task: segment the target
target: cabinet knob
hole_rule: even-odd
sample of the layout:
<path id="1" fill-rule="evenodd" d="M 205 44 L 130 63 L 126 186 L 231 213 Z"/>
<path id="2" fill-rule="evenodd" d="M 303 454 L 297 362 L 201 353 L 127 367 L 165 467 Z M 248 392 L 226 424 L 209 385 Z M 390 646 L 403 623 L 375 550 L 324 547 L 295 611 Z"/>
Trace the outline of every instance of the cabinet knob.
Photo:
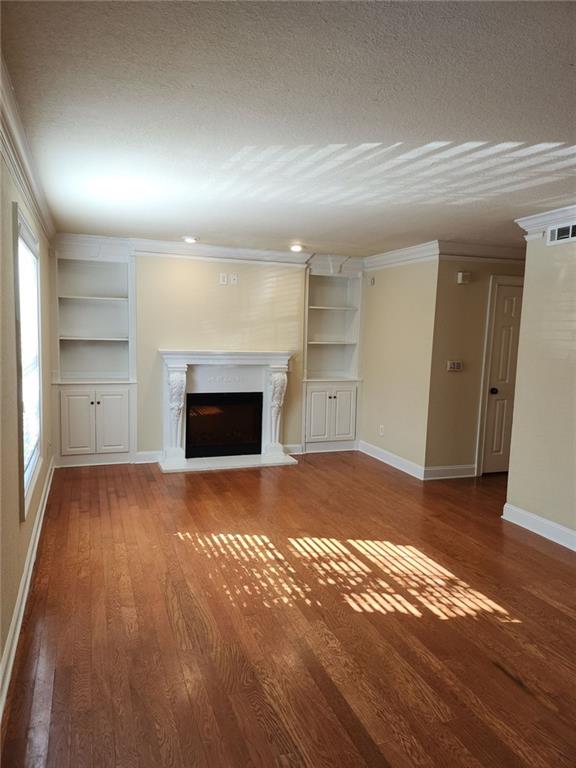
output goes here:
<path id="1" fill-rule="evenodd" d="M 93 405 L 94 405 L 94 401 L 90 401 L 90 404 Z"/>
<path id="2" fill-rule="evenodd" d="M 101 405 L 101 401 L 97 401 L 98 406 L 100 403 Z"/>

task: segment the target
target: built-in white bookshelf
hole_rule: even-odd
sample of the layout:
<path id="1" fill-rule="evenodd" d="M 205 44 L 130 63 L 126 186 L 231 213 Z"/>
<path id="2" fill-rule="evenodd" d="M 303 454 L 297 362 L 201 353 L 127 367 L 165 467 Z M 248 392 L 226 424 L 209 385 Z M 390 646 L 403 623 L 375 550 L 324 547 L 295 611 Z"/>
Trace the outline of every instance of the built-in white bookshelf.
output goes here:
<path id="1" fill-rule="evenodd" d="M 130 377 L 130 314 L 129 265 L 127 261 L 98 260 L 59 257 L 56 263 L 57 313 L 59 352 L 59 379 L 64 382 L 128 381 Z"/>
<path id="2" fill-rule="evenodd" d="M 319 381 L 356 380 L 358 376 L 358 349 L 361 281 L 359 276 L 352 276 L 337 274 L 313 274 L 309 274 L 308 287 L 306 354 L 306 381 Z"/>

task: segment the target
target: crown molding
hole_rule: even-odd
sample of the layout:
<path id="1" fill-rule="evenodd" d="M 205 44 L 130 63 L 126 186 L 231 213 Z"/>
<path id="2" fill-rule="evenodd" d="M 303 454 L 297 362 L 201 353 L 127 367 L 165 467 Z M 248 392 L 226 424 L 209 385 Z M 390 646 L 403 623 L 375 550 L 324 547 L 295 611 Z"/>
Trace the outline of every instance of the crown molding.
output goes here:
<path id="1" fill-rule="evenodd" d="M 265 250 L 211 245 L 200 243 L 189 244 L 182 242 L 130 238 L 134 255 L 209 260 L 241 261 L 247 263 L 265 263 L 304 266 L 312 255 L 306 252 L 294 253 L 290 251 Z"/>
<path id="2" fill-rule="evenodd" d="M 576 204 L 521 218 L 515 220 L 515 223 L 526 232 L 525 237 L 527 241 L 539 239 L 543 238 L 548 228 L 557 225 L 563 225 L 576 220 Z"/>
<path id="3" fill-rule="evenodd" d="M 58 258 L 68 258 L 109 261 L 118 260 L 127 260 L 132 254 L 132 245 L 129 239 L 92 235 L 84 235 L 64 233 L 58 233 L 51 243 Z"/>
<path id="4" fill-rule="evenodd" d="M 490 263 L 516 263 L 524 261 L 524 247 L 502 246 L 486 244 L 461 243 L 436 240 L 405 248 L 390 251 L 363 258 L 364 270 L 368 272 L 384 268 L 405 264 L 432 261 L 470 261 Z"/>
<path id="5" fill-rule="evenodd" d="M 388 267 L 409 263 L 438 260 L 440 253 L 439 241 L 436 240 L 405 248 L 390 251 L 366 257 L 363 260 L 364 270 L 368 272 Z"/>
<path id="6" fill-rule="evenodd" d="M 11 80 L 3 57 L 1 63 L 1 111 L 1 148 L 2 154 L 15 180 L 20 192 L 31 210 L 39 221 L 46 235 L 49 239 L 55 234 L 55 228 L 51 213 L 43 190 L 39 181 L 32 155 L 18 109 Z"/>
<path id="7" fill-rule="evenodd" d="M 313 254 L 308 263 L 312 274 L 323 275 L 341 275 L 351 277 L 359 276 L 363 270 L 363 258 L 356 256 L 350 256 L 326 254 Z"/>
<path id="8" fill-rule="evenodd" d="M 505 246 L 489 244 L 462 243 L 450 241 L 439 241 L 440 257 L 443 260 L 460 260 L 489 261 L 506 262 L 523 261 L 525 256 L 525 246 Z"/>
<path id="9" fill-rule="evenodd" d="M 69 257 L 100 260 L 124 259 L 130 256 L 146 256 L 160 258 L 171 258 L 226 262 L 240 262 L 248 264 L 279 264 L 304 268 L 310 257 L 309 253 L 296 253 L 280 251 L 264 250 L 209 245 L 200 243 L 192 244 L 181 242 L 131 238 L 124 238 L 82 234 L 60 233 L 54 238 L 53 243 L 58 257 L 63 258 Z"/>

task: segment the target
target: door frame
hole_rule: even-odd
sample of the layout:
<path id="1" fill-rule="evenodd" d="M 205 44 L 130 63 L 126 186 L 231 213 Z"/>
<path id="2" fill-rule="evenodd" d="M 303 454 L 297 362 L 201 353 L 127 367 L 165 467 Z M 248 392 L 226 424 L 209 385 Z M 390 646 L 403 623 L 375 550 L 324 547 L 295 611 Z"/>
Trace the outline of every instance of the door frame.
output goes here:
<path id="1" fill-rule="evenodd" d="M 502 285 L 524 287 L 524 277 L 520 275 L 507 275 L 491 274 L 490 279 L 486 317 L 481 379 L 481 385 L 479 401 L 475 464 L 475 476 L 483 475 L 484 452 L 486 432 L 486 418 L 488 406 L 488 387 L 493 344 L 493 336 L 496 311 L 496 304 L 497 288 Z"/>

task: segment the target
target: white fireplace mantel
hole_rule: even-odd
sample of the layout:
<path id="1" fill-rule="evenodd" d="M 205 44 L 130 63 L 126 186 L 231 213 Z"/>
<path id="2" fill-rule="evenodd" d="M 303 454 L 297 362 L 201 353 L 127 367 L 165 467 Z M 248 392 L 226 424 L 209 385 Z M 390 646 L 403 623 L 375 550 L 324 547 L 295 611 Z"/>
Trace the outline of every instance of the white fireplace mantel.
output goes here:
<path id="1" fill-rule="evenodd" d="M 281 415 L 287 383 L 287 375 L 292 352 L 225 351 L 221 350 L 161 350 L 159 352 L 164 362 L 163 415 L 163 457 L 160 464 L 163 471 L 171 472 L 281 465 L 296 463 L 295 459 L 285 454 L 280 438 Z M 262 442 L 262 453 L 258 455 L 194 458 L 186 459 L 185 454 L 184 413 L 187 392 L 219 392 L 223 391 L 261 391 L 263 395 Z"/>

